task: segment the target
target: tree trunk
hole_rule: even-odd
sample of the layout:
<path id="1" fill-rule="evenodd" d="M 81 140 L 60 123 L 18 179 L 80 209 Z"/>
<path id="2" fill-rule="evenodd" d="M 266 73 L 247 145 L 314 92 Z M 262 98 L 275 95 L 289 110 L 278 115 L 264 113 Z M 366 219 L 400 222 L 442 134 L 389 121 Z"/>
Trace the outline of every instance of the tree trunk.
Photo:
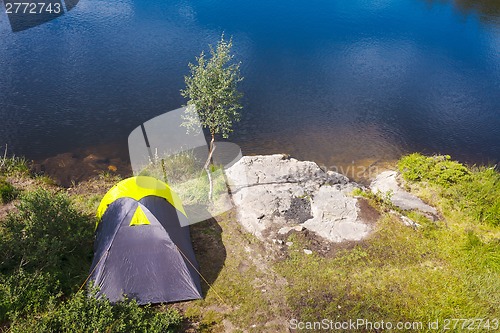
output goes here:
<path id="1" fill-rule="evenodd" d="M 210 170 L 209 169 L 209 168 L 204 169 L 206 170 L 209 181 L 209 191 L 208 196 L 209 202 L 212 202 L 213 188 L 213 182 Z"/>
<path id="2" fill-rule="evenodd" d="M 204 168 L 207 173 L 207 174 L 209 181 L 209 192 L 208 197 L 210 202 L 212 201 L 213 191 L 213 182 L 210 171 L 209 167 L 212 159 L 213 153 L 216 147 L 215 148 L 214 139 L 214 134 L 212 133 L 211 141 L 210 143 L 209 154 L 206 162 L 204 166 Z"/>

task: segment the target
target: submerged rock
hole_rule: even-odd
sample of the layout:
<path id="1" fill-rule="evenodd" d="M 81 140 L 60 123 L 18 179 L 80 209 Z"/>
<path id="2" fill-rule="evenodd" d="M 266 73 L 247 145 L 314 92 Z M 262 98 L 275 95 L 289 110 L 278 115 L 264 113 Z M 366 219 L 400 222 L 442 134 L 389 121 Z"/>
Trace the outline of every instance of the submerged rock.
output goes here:
<path id="1" fill-rule="evenodd" d="M 265 156 L 246 156 L 229 168 L 226 173 L 227 178 L 232 197 L 237 210 L 239 222 L 249 231 L 261 239 L 273 238 L 278 232 L 283 234 L 293 230 L 298 231 L 307 229 L 333 242 L 340 242 L 346 240 L 361 240 L 369 234 L 371 227 L 367 224 L 374 221 L 362 221 L 359 212 L 358 199 L 350 195 L 357 184 L 350 182 L 348 178 L 338 173 L 330 171 L 323 171 L 315 162 L 301 161 L 278 154 Z"/>

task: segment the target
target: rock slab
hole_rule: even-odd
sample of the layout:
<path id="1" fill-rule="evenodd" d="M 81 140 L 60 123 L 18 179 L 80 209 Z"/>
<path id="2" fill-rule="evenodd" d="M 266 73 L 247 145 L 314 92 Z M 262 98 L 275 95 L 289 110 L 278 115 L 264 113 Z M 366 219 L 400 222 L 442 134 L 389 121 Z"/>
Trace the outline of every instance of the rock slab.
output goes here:
<path id="1" fill-rule="evenodd" d="M 322 170 L 316 163 L 308 161 L 300 161 L 280 154 L 263 156 L 245 156 L 226 171 L 227 180 L 234 203 L 236 207 L 239 221 L 247 230 L 262 240 L 271 239 L 279 232 L 286 233 L 291 230 L 301 230 L 305 228 L 333 242 L 339 242 L 347 240 L 360 240 L 366 237 L 371 229 L 368 223 L 359 217 L 359 210 L 356 199 L 351 194 L 357 184 L 350 182 L 348 178 L 338 173 Z"/>

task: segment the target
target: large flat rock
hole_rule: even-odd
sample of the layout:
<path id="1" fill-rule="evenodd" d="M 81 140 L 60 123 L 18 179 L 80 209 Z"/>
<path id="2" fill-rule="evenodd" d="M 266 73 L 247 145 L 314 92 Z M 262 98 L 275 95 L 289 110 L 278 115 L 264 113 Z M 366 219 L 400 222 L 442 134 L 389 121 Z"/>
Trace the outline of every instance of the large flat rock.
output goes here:
<path id="1" fill-rule="evenodd" d="M 350 195 L 353 190 L 357 185 L 350 182 L 348 178 L 335 172 L 322 170 L 315 162 L 301 161 L 279 154 L 264 156 L 245 156 L 226 171 L 227 180 L 238 215 L 238 220 L 247 230 L 263 240 L 271 237 L 280 230 L 290 230 L 294 227 L 300 226 L 306 228 L 331 241 L 336 242 L 347 240 L 359 240 L 367 236 L 370 231 L 369 225 L 360 218 L 357 199 Z"/>

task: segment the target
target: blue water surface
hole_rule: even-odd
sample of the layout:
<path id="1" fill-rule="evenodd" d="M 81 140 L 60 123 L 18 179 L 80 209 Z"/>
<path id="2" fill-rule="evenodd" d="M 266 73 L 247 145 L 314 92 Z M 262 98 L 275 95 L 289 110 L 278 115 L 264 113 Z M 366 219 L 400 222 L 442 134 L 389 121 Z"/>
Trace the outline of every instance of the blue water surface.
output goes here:
<path id="1" fill-rule="evenodd" d="M 233 37 L 236 59 L 242 62 L 244 105 L 242 119 L 230 140 L 241 145 L 245 154 L 284 152 L 303 159 L 312 159 L 328 165 L 363 160 L 395 159 L 405 152 L 446 153 L 460 160 L 475 163 L 497 163 L 500 155 L 500 7 L 460 6 L 453 1 L 409 0 L 200 0 L 196 1 L 150 0 L 81 0 L 73 10 L 54 20 L 28 30 L 12 33 L 5 13 L 0 13 L 0 147 L 7 143 L 11 151 L 36 160 L 78 148 L 113 143 L 126 148 L 128 134 L 141 123 L 185 103 L 179 93 L 190 62 L 209 44 L 216 43 L 222 32 Z"/>

